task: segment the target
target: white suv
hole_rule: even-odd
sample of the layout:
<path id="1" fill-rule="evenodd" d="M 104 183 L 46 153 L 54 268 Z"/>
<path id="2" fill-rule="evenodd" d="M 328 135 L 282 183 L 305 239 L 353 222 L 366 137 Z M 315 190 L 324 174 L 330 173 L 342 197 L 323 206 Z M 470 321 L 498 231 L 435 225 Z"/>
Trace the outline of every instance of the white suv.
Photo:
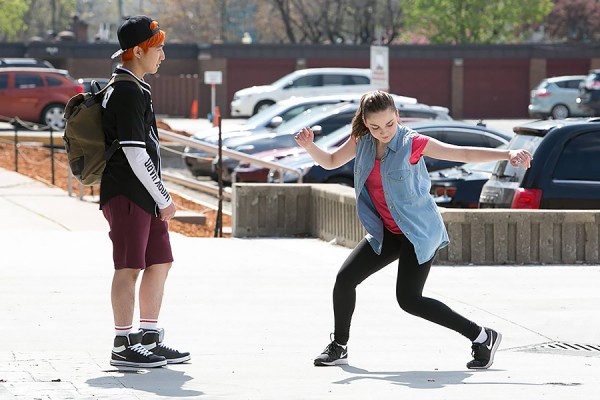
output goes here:
<path id="1" fill-rule="evenodd" d="M 322 95 L 333 95 L 347 93 L 362 93 L 372 90 L 370 69 L 346 68 L 314 68 L 298 70 L 293 72 L 268 85 L 249 87 L 235 92 L 231 105 L 231 117 L 250 116 L 280 100 L 292 97 L 308 97 Z"/>

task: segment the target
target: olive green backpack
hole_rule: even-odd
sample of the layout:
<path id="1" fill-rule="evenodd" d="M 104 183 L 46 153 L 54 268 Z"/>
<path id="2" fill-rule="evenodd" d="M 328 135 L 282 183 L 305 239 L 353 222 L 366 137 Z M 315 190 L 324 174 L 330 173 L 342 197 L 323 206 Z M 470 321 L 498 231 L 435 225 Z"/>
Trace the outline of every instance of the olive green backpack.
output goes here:
<path id="1" fill-rule="evenodd" d="M 80 93 L 72 97 L 68 102 L 65 108 L 64 116 L 66 120 L 66 125 L 63 138 L 70 168 L 74 176 L 84 185 L 95 185 L 100 183 L 106 163 L 120 147 L 118 140 L 114 140 L 110 146 L 106 149 L 106 140 L 102 125 L 102 103 L 105 90 L 116 82 L 121 81 L 128 81 L 135 82 L 142 91 L 142 89 L 137 79 L 127 74 L 117 74 L 111 78 L 105 87 L 98 91 L 99 85 L 93 81 L 90 92 Z"/>

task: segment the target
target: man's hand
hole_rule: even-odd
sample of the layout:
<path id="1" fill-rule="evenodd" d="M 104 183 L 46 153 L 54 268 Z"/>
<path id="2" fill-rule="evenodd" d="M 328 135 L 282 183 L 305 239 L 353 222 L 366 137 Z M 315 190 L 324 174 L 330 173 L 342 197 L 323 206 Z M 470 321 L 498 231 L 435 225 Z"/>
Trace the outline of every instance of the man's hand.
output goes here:
<path id="1" fill-rule="evenodd" d="M 170 205 L 165 208 L 159 210 L 159 216 L 162 221 L 167 221 L 173 218 L 175 214 L 176 210 L 175 202 L 171 202 Z"/>

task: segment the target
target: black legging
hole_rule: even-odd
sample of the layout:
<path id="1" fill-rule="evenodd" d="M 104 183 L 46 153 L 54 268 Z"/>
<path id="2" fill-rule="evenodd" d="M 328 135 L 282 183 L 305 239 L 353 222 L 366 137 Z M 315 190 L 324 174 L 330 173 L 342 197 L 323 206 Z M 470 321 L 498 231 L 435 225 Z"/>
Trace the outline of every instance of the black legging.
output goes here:
<path id="1" fill-rule="evenodd" d="M 333 296 L 335 323 L 335 341 L 340 344 L 346 344 L 349 338 L 350 325 L 356 302 L 356 287 L 368 277 L 395 260 L 399 260 L 396 290 L 397 300 L 402 310 L 458 332 L 473 341 L 477 338 L 481 329 L 478 325 L 455 312 L 440 301 L 421 296 L 432 263 L 432 259 L 419 266 L 412 243 L 402 234 L 394 234 L 384 229 L 384 237 L 381 255 L 375 253 L 366 239 L 362 240 L 352 252 L 346 260 L 338 273 L 333 292 Z"/>

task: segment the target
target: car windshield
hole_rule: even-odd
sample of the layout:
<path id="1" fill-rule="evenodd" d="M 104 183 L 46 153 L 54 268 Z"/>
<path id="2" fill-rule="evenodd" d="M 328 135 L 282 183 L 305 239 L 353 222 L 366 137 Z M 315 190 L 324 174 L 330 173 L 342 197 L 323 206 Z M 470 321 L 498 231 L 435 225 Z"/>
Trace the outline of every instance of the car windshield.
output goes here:
<path id="1" fill-rule="evenodd" d="M 278 87 L 282 87 L 293 81 L 297 76 L 295 75 L 289 74 L 280 78 L 274 82 L 270 84 L 270 85 Z"/>
<path id="2" fill-rule="evenodd" d="M 305 127 L 311 127 L 318 121 L 320 116 L 324 117 L 328 115 L 330 110 L 341 106 L 338 104 L 334 104 L 332 105 L 327 105 L 311 108 L 305 111 L 301 114 L 284 123 L 275 129 L 274 132 L 278 134 L 297 132 L 298 131 Z"/>
<path id="3" fill-rule="evenodd" d="M 499 179 L 507 179 L 513 182 L 520 182 L 524 176 L 526 171 L 522 166 L 513 167 L 507 160 L 497 162 L 492 175 Z M 509 149 L 526 149 L 533 155 L 543 138 L 538 136 L 522 134 L 516 134 L 510 142 L 508 146 Z"/>
<path id="4" fill-rule="evenodd" d="M 340 128 L 328 135 L 322 137 L 314 141 L 316 145 L 317 144 L 320 148 L 328 148 L 340 145 L 340 142 L 344 142 L 349 136 L 351 131 L 351 124 L 348 124 Z"/>
<path id="5" fill-rule="evenodd" d="M 275 117 L 281 114 L 289 108 L 289 105 L 284 105 L 275 103 L 271 106 L 264 109 L 253 116 L 246 121 L 246 125 L 253 126 L 255 127 L 265 125 L 269 122 Z"/>

